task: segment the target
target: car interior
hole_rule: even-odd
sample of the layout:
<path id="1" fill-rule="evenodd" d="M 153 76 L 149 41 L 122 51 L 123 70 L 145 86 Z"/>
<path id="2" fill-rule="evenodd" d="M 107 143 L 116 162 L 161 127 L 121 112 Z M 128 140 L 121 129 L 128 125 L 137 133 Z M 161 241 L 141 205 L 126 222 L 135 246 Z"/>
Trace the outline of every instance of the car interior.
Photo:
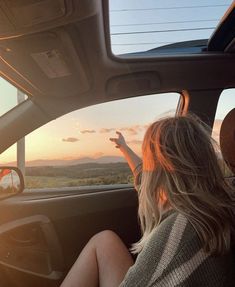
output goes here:
<path id="1" fill-rule="evenodd" d="M 32 1 L 1 0 L 0 5 L 0 76 L 27 95 L 27 99 L 0 117 L 0 154 L 28 134 L 47 123 L 70 112 L 92 105 L 145 95 L 174 92 L 181 94 L 177 110 L 177 114 L 195 113 L 212 128 L 214 121 L 218 102 L 223 89 L 235 88 L 235 1 L 231 2 L 225 14 L 220 20 L 209 39 L 179 42 L 144 51 L 115 55 L 111 48 L 109 0 L 46 0 Z M 28 286 L 59 286 L 84 246 L 93 235 L 100 231 L 108 229 L 116 232 L 129 247 L 140 238 L 140 230 L 137 217 L 138 199 L 134 186 L 120 186 L 113 185 L 79 188 L 56 190 L 32 191 L 28 190 L 0 200 L 0 278 L 1 286 L 13 287 Z M 220 133 L 222 153 L 226 162 L 234 172 L 235 160 L 234 140 L 235 128 L 234 108 L 225 119 Z"/>

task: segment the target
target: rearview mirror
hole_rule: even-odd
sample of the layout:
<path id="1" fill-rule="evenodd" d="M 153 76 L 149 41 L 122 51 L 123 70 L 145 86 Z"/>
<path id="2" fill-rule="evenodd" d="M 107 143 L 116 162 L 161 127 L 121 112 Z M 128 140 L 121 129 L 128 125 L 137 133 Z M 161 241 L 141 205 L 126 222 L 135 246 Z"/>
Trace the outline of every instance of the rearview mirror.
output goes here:
<path id="1" fill-rule="evenodd" d="M 21 172 L 17 167 L 13 167 L 1 166 L 0 169 L 0 199 L 17 194 L 23 191 L 24 187 L 24 181 L 23 176 Z"/>

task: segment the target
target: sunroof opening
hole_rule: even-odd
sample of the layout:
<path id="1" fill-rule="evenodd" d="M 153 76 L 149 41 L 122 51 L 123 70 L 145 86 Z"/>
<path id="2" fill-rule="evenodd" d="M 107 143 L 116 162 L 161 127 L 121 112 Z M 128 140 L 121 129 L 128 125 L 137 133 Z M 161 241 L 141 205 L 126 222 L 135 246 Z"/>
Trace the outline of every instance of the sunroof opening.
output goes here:
<path id="1" fill-rule="evenodd" d="M 228 0 L 157 0 L 127 0 L 109 0 L 109 9 L 110 29 L 111 47 L 113 55 L 119 55 L 142 52 L 155 53 L 195 53 L 199 52 L 206 47 L 207 42 L 222 17 L 232 2 Z"/>

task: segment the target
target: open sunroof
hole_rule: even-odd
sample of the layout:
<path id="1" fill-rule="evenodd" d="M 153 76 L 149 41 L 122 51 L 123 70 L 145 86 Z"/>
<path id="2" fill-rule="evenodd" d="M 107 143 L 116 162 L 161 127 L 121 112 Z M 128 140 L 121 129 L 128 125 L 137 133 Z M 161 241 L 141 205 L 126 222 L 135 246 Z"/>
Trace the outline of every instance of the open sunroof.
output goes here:
<path id="1" fill-rule="evenodd" d="M 154 53 L 165 53 L 169 54 L 180 53 L 195 53 L 201 51 L 203 47 L 206 47 L 207 41 L 210 37 L 218 24 L 221 18 L 231 4 L 231 0 L 157 0 L 127 0 L 109 0 L 110 34 L 111 42 L 111 46 L 113 54 L 118 55 L 143 52 Z"/>

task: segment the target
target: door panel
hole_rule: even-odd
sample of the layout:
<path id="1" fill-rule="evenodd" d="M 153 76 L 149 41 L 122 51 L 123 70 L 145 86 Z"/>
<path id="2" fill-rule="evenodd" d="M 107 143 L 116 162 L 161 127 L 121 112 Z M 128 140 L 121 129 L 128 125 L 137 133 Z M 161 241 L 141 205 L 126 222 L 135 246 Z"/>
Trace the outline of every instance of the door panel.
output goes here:
<path id="1" fill-rule="evenodd" d="M 59 279 L 62 274 L 58 270 L 62 270 L 63 266 L 61 250 L 57 235 L 51 222 L 45 215 L 35 215 L 11 221 L 2 225 L 0 231 L 0 264 L 6 267 L 13 268 L 20 271 L 32 274 L 36 276 L 54 279 Z"/>
<path id="2" fill-rule="evenodd" d="M 62 279 L 74 262 L 84 246 L 93 235 L 100 231 L 108 229 L 116 231 L 124 241 L 128 247 L 139 239 L 139 229 L 137 219 L 137 195 L 135 190 L 131 187 L 116 187 L 112 186 L 108 188 L 75 189 L 32 191 L 27 191 L 22 194 L 15 197 L 9 198 L 0 202 L 0 266 L 7 286 L 58 286 Z"/>

